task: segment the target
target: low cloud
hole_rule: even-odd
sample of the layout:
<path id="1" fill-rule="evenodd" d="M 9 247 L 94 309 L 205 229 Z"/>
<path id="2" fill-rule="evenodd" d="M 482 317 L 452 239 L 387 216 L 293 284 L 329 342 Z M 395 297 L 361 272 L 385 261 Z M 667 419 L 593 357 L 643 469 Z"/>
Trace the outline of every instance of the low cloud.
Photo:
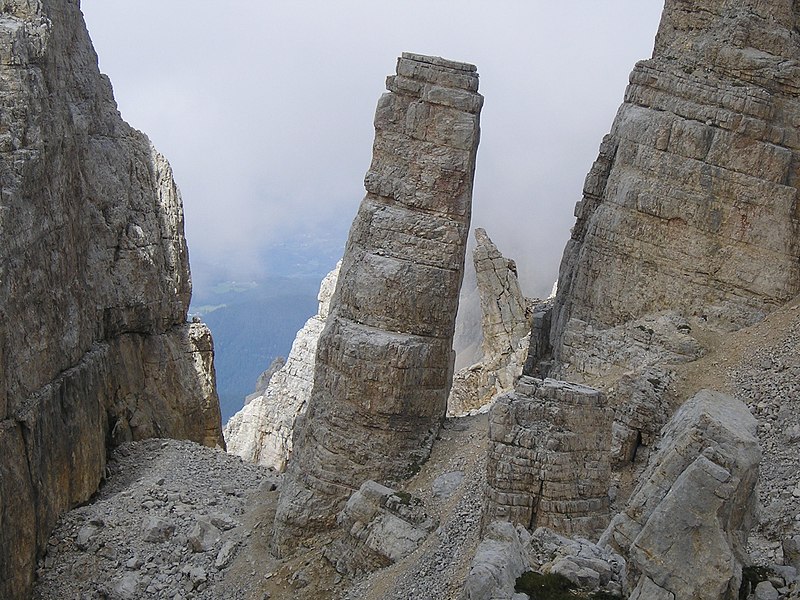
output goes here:
<path id="1" fill-rule="evenodd" d="M 345 230 L 363 195 L 363 177 L 371 158 L 373 108 L 402 50 L 440 55 L 477 64 L 485 102 L 474 198 L 473 226 L 484 226 L 503 252 L 517 261 L 527 294 L 548 294 L 573 220 L 572 211 L 603 135 L 607 133 L 635 61 L 649 57 L 662 3 L 655 0 L 537 2 L 365 2 L 269 2 L 242 0 L 224 3 L 196 0 L 83 0 L 82 5 L 103 69 L 111 78 L 123 118 L 147 133 L 172 164 L 184 198 L 187 233 L 196 281 L 263 270 L 263 249 L 300 230 Z"/>

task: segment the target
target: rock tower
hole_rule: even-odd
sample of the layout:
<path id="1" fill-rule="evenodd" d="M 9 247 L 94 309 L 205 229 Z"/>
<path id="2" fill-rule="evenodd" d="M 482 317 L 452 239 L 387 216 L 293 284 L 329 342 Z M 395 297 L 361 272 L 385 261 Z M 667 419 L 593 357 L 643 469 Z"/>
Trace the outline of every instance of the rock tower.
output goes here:
<path id="1" fill-rule="evenodd" d="M 365 480 L 396 480 L 409 476 L 426 460 L 444 414 L 453 372 L 452 339 L 470 220 L 472 186 L 479 133 L 479 114 L 484 99 L 477 92 L 479 79 L 474 66 L 433 57 L 404 53 L 397 63 L 397 74 L 387 79 L 388 92 L 378 101 L 372 162 L 365 178 L 366 194 L 351 229 L 326 326 L 319 340 L 314 385 L 305 422 L 296 432 L 292 457 L 276 515 L 275 549 L 284 555 L 303 537 L 332 525 L 344 502 Z"/>
<path id="2" fill-rule="evenodd" d="M 187 438 L 210 445 L 222 444 L 219 406 L 215 388 L 211 337 L 204 325 L 185 323 L 191 288 L 181 200 L 168 164 L 144 136 L 120 119 L 108 79 L 102 76 L 77 2 L 62 0 L 5 0 L 0 21 L 0 125 L 0 504 L 0 598 L 29 598 L 37 554 L 45 548 L 49 533 L 62 512 L 91 497 L 103 477 L 108 445 L 150 436 Z"/>
<path id="3" fill-rule="evenodd" d="M 800 7 L 789 0 L 732 2 L 667 0 L 651 59 L 637 63 L 616 119 L 585 182 L 584 194 L 576 209 L 577 220 L 562 260 L 550 337 L 556 361 L 576 365 L 583 362 L 582 323 L 609 329 L 659 311 L 673 311 L 696 322 L 690 324 L 724 331 L 752 323 L 800 292 L 800 213 L 797 194 L 800 183 L 800 99 L 798 95 L 800 40 L 797 30 Z"/>
<path id="4" fill-rule="evenodd" d="M 515 380 L 519 375 L 527 356 L 533 315 L 533 301 L 524 296 L 519 285 L 515 261 L 504 257 L 483 229 L 475 229 L 476 247 L 472 250 L 481 315 L 481 346 L 482 356 L 480 361 L 458 371 L 455 375 L 448 403 L 448 414 L 458 416 L 464 415 L 489 403 L 495 395 L 513 390 Z"/>
<path id="5" fill-rule="evenodd" d="M 603 393 L 593 388 L 550 379 L 541 380 L 522 376 L 513 392 L 500 396 L 490 412 L 489 431 L 489 455 L 485 506 L 483 513 L 484 527 L 496 520 L 509 521 L 533 530 L 538 527 L 547 527 L 568 535 L 597 536 L 605 527 L 609 518 L 608 489 L 611 472 L 610 437 L 613 410 L 608 407 Z"/>

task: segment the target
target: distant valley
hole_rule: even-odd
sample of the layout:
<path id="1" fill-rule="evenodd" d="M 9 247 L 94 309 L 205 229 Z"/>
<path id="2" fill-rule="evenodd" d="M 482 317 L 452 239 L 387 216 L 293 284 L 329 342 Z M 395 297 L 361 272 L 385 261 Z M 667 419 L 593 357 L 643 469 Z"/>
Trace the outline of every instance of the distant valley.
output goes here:
<path id="1" fill-rule="evenodd" d="M 341 256 L 344 233 L 340 237 L 333 235 L 301 240 L 289 240 L 267 247 L 264 251 L 264 264 L 269 265 L 269 274 L 250 281 L 217 281 L 210 285 L 195 287 L 189 314 L 202 318 L 212 331 L 215 347 L 215 364 L 223 424 L 242 407 L 245 396 L 253 392 L 257 377 L 267 368 L 275 357 L 287 356 L 296 333 L 317 310 L 317 295 L 321 280 Z"/>

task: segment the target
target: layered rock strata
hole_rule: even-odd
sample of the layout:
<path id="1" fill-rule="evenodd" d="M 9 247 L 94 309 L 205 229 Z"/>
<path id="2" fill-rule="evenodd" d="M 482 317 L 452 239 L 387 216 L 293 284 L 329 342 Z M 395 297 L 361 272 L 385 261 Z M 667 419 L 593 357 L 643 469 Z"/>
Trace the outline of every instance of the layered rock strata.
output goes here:
<path id="1" fill-rule="evenodd" d="M 228 452 L 235 454 L 246 460 L 283 472 L 292 450 L 292 437 L 296 422 L 306 411 L 313 386 L 317 345 L 328 315 L 331 298 L 336 285 L 340 264 L 335 267 L 322 281 L 318 296 L 319 305 L 318 313 L 310 318 L 296 336 L 285 364 L 273 374 L 263 392 L 249 399 L 244 408 L 231 417 L 225 428 L 224 435 Z"/>
<path id="2" fill-rule="evenodd" d="M 348 497 L 366 480 L 397 480 L 412 474 L 427 457 L 444 415 L 453 373 L 452 339 L 471 211 L 471 195 L 483 97 L 477 93 L 478 77 L 474 66 L 437 58 L 404 53 L 397 63 L 397 74 L 386 79 L 389 92 L 382 96 L 376 109 L 373 160 L 365 178 L 366 194 L 351 229 L 327 323 L 319 342 L 314 385 L 304 426 L 296 430 L 295 448 L 276 516 L 276 549 L 281 555 L 314 531 L 334 526 L 335 517 Z"/>
<path id="3" fill-rule="evenodd" d="M 611 471 L 610 438 L 613 411 L 606 406 L 605 396 L 598 390 L 584 386 L 548 379 L 542 381 L 525 376 L 520 379 L 514 392 L 499 397 L 490 411 L 488 481 L 483 518 L 487 524 L 497 520 L 511 521 L 527 528 L 548 527 L 562 533 L 588 536 L 600 534 L 609 521 L 608 490 Z"/>
<path id="4" fill-rule="evenodd" d="M 601 540 L 601 544 L 611 546 L 626 558 L 628 563 L 628 582 L 631 600 L 655 600 L 677 598 L 710 598 L 732 600 L 739 597 L 742 564 L 747 560 L 746 547 L 748 533 L 755 521 L 756 495 L 760 455 L 756 421 L 742 402 L 721 393 L 703 390 L 683 405 L 665 427 L 658 451 L 652 458 L 625 510 L 614 518 Z"/>
<path id="5" fill-rule="evenodd" d="M 800 292 L 800 214 L 797 199 L 800 158 L 800 97 L 800 39 L 797 34 L 800 7 L 788 0 L 739 2 L 667 0 L 651 59 L 637 64 L 616 119 L 585 182 L 583 199 L 576 206 L 577 221 L 562 260 L 550 337 L 556 362 L 573 366 L 586 344 L 576 343 L 584 323 L 596 329 L 609 328 L 661 311 L 672 311 L 696 325 L 724 331 L 752 323 Z M 563 378 L 567 371 L 554 372 Z"/>
<path id="6" fill-rule="evenodd" d="M 191 289 L 181 201 L 168 164 L 152 147 L 146 137 L 121 121 L 108 79 L 102 76 L 77 3 L 60 0 L 8 0 L 3 3 L 0 24 L 0 184 L 0 229 L 3 233 L 0 248 L 0 598 L 28 598 L 37 554 L 42 551 L 59 514 L 94 494 L 104 471 L 109 444 L 153 435 L 189 438 L 209 445 L 222 444 L 219 409 L 214 382 L 212 341 L 204 325 L 185 323 Z"/>
<path id="7" fill-rule="evenodd" d="M 482 356 L 481 361 L 456 373 L 448 402 L 448 413 L 452 415 L 462 415 L 486 405 L 495 395 L 513 390 L 515 378 L 520 374 L 527 355 L 532 319 L 532 302 L 522 294 L 514 261 L 504 257 L 483 229 L 475 229 L 476 246 L 473 251 L 473 259 L 480 302 L 482 339 L 481 344 Z"/>

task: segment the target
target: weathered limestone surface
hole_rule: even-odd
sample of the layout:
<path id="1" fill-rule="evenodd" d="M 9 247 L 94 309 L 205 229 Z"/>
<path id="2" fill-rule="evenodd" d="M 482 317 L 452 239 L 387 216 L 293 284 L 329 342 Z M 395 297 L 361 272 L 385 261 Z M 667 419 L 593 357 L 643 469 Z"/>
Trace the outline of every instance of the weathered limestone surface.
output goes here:
<path id="1" fill-rule="evenodd" d="M 800 181 L 800 39 L 797 34 L 800 5 L 789 0 L 729 2 L 725 1 L 667 0 L 652 58 L 637 64 L 616 119 L 585 182 L 584 195 L 576 208 L 577 221 L 563 257 L 550 337 L 556 361 L 569 365 L 581 360 L 581 352 L 592 343 L 575 343 L 586 323 L 596 329 L 611 328 L 650 314 L 671 311 L 695 324 L 724 331 L 752 323 L 800 292 L 800 216 L 797 192 Z"/>
<path id="2" fill-rule="evenodd" d="M 499 397 L 490 412 L 489 433 L 490 439 L 486 503 L 483 514 L 484 523 L 505 519 L 528 528 L 548 527 L 562 533 L 588 536 L 599 534 L 608 523 L 608 489 L 610 474 L 610 437 L 613 411 L 607 407 L 604 395 L 593 388 L 549 379 L 543 380 L 522 376 L 514 392 Z"/>
<path id="3" fill-rule="evenodd" d="M 424 512 L 420 500 L 405 493 L 399 493 L 373 481 L 367 481 L 350 498 L 336 520 L 344 534 L 342 539 L 326 547 L 325 555 L 340 573 L 352 576 L 362 575 L 396 562 L 413 553 L 438 524 Z"/>
<path id="4" fill-rule="evenodd" d="M 155 435 L 182 437 L 212 445 L 222 442 L 218 401 L 214 385 L 212 341 L 204 325 L 185 323 L 191 290 L 181 202 L 168 162 L 153 149 L 146 137 L 121 121 L 108 79 L 102 76 L 77 3 L 60 0 L 6 0 L 0 4 L 0 282 L 0 598 L 28 598 L 36 560 L 59 514 L 94 494 L 104 471 L 108 443 Z"/>
<path id="5" fill-rule="evenodd" d="M 742 564 L 747 560 L 746 547 L 748 533 L 755 520 L 756 486 L 761 452 L 756 434 L 757 422 L 742 402 L 721 393 L 703 390 L 683 405 L 665 427 L 658 451 L 652 458 L 625 510 L 614 518 L 601 539 L 601 545 L 610 545 L 627 559 L 630 598 L 637 600 L 656 598 L 711 598 L 726 600 L 738 598 Z"/>
<path id="6" fill-rule="evenodd" d="M 295 449 L 276 515 L 276 550 L 286 553 L 302 538 L 320 529 L 332 527 L 345 501 L 366 480 L 384 481 L 406 477 L 427 458 L 444 414 L 453 373 L 452 337 L 471 211 L 471 196 L 482 103 L 475 66 L 406 53 L 397 62 L 397 74 L 386 79 L 389 91 L 380 98 L 376 112 L 373 160 L 364 180 L 367 193 L 351 228 L 328 320 L 319 342 L 314 385 L 304 426 L 296 430 Z"/>
<path id="7" fill-rule="evenodd" d="M 530 533 L 522 526 L 503 521 L 495 521 L 489 525 L 473 559 L 469 574 L 464 584 L 461 600 L 511 600 L 514 594 L 516 579 L 531 568 L 530 546 L 531 538 Z"/>
<path id="8" fill-rule="evenodd" d="M 533 313 L 531 302 L 523 295 L 519 285 L 514 260 L 505 259 L 483 229 L 475 229 L 476 246 L 472 252 L 480 301 L 482 340 L 481 344 L 482 358 L 480 362 L 459 371 L 455 376 L 448 404 L 448 413 L 452 415 L 462 415 L 486 405 L 495 395 L 513 390 L 514 378 L 520 375 L 527 355 Z"/>
<path id="9" fill-rule="evenodd" d="M 335 267 L 322 281 L 318 296 L 319 304 L 318 313 L 310 318 L 296 336 L 285 364 L 272 377 L 264 392 L 252 398 L 239 412 L 232 416 L 225 428 L 224 434 L 227 450 L 245 459 L 283 472 L 292 450 L 292 437 L 296 422 L 305 413 L 313 386 L 317 346 L 329 312 L 330 301 L 336 285 L 340 264 Z"/>

